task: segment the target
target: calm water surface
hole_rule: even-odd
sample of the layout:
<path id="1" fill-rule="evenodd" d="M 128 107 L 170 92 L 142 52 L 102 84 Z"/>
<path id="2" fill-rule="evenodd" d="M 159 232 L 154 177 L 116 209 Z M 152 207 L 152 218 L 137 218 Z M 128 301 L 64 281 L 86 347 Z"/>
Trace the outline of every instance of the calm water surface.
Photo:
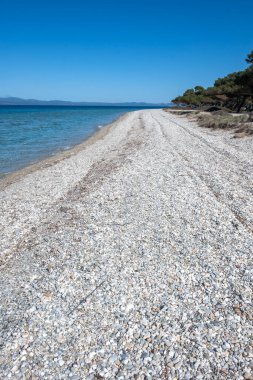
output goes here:
<path id="1" fill-rule="evenodd" d="M 131 107 L 82 107 L 26 106 L 0 106 L 0 177 L 8 173 L 15 171 L 28 165 L 55 154 L 60 151 L 68 149 L 81 142 L 93 133 L 100 127 L 105 125 L 111 122 L 123 114 L 130 111 L 140 109 Z"/>

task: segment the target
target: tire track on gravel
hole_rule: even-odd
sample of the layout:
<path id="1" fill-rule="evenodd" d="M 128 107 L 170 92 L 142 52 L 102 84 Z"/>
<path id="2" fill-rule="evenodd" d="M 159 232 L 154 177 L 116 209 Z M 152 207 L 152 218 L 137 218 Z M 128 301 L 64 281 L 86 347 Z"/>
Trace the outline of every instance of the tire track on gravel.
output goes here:
<path id="1" fill-rule="evenodd" d="M 232 160 L 237 166 L 239 162 L 242 167 L 243 165 L 243 170 L 248 173 L 247 177 L 242 171 L 242 174 L 247 180 L 253 169 L 253 167 L 249 166 L 249 162 L 244 162 L 236 158 L 236 160 L 232 154 L 220 148 L 215 147 L 210 143 L 203 137 L 198 135 L 191 131 L 186 127 L 181 124 L 180 124 L 171 118 L 166 115 L 166 118 L 164 115 L 164 118 L 182 129 L 189 135 L 200 141 L 207 146 L 216 153 L 225 157 L 226 157 L 227 161 Z"/>
<path id="2" fill-rule="evenodd" d="M 219 193 L 213 189 L 212 185 L 206 180 L 205 176 L 200 173 L 187 157 L 178 151 L 176 151 L 174 146 L 170 143 L 167 135 L 164 130 L 165 126 L 151 114 L 152 119 L 159 125 L 164 138 L 169 145 L 175 152 L 176 155 L 181 158 L 183 162 L 185 167 L 191 170 L 200 180 L 212 193 L 219 202 L 228 207 L 231 212 L 239 223 L 243 225 L 250 233 L 253 233 L 253 229 L 251 221 L 248 221 L 246 216 L 241 210 L 236 212 L 229 203 L 224 201 L 224 198 L 221 193 Z M 194 136 L 195 135 L 188 131 L 187 128 L 183 127 L 183 130 L 189 134 Z M 181 127 L 179 124 L 174 122 L 177 126 Z M 189 173 L 190 177 L 193 175 Z M 208 146 L 211 144 L 205 144 Z M 212 146 L 209 147 L 212 148 Z"/>

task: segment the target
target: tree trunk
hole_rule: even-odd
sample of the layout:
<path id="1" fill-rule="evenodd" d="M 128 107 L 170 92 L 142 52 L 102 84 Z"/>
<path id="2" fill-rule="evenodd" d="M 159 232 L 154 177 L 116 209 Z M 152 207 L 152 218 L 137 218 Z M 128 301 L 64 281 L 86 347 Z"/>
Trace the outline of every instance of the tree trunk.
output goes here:
<path id="1" fill-rule="evenodd" d="M 246 99 L 246 96 L 243 96 L 241 100 L 237 106 L 237 109 L 236 111 L 238 114 L 245 103 Z"/>

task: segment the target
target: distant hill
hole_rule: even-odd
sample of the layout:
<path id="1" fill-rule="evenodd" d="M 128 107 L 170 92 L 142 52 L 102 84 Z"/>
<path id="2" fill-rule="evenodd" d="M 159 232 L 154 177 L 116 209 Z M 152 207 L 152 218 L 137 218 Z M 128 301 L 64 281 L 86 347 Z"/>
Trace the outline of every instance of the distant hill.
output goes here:
<path id="1" fill-rule="evenodd" d="M 31 106 L 35 105 L 41 106 L 39 105 L 52 106 L 115 106 L 142 107 L 152 107 L 150 106 L 159 107 L 167 107 L 171 105 L 171 103 L 161 103 L 155 104 L 157 103 L 134 102 L 113 103 L 99 102 L 76 102 L 56 100 L 45 101 L 41 100 L 31 99 L 23 99 L 15 97 L 0 97 L 0 105 L 24 105 Z"/>

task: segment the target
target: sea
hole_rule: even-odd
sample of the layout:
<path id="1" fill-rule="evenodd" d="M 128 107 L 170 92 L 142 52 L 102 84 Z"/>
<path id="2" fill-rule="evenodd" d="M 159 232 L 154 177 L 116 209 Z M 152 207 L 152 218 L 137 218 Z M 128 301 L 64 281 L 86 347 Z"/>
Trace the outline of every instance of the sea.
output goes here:
<path id="1" fill-rule="evenodd" d="M 114 121 L 126 112 L 142 109 L 145 107 L 88 106 L 0 106 L 0 177 L 18 170 L 45 158 L 52 156 L 62 151 L 67 150 L 82 142 L 99 129 Z"/>

